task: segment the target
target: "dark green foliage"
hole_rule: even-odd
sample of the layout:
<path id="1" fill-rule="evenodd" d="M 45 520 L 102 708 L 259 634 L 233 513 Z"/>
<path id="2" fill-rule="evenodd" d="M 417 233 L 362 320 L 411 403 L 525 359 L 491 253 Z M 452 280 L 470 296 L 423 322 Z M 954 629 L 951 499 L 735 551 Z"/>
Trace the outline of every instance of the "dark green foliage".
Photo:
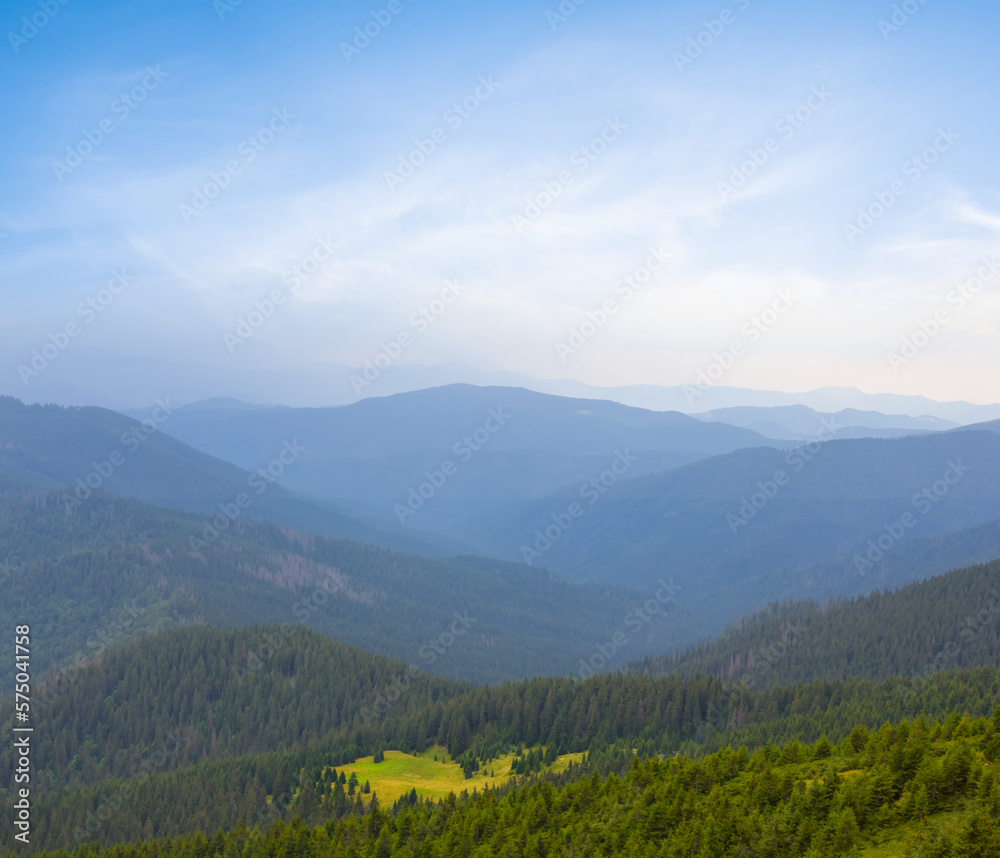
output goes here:
<path id="1" fill-rule="evenodd" d="M 127 777 L 164 743 L 165 736 L 177 734 L 180 740 L 171 744 L 170 760 L 158 764 L 157 771 L 180 767 L 207 758 L 290 750 L 336 736 L 346 745 L 357 735 L 375 736 L 364 708 L 405 670 L 405 665 L 330 640 L 300 626 L 228 631 L 205 627 L 170 630 L 106 651 L 100 662 L 79 670 L 62 688 L 39 686 L 35 707 L 46 728 L 37 739 L 33 758 L 36 782 L 48 788 L 88 785 L 106 778 Z M 469 687 L 422 673 L 393 707 L 398 723 L 433 701 L 458 694 Z M 0 784 L 7 784 L 14 762 L 9 746 L 0 751 Z M 0 709 L 4 722 L 11 716 L 9 702 Z"/>
<path id="2" fill-rule="evenodd" d="M 48 709 L 36 756 L 38 782 L 47 786 L 35 809 L 45 847 L 71 846 L 78 831 L 108 843 L 143 836 L 162 836 L 248 824 L 263 813 L 286 818 L 297 794 L 309 796 L 309 819 L 339 818 L 361 795 L 348 784 L 342 765 L 385 747 L 415 752 L 439 741 L 469 774 L 514 746 L 523 746 L 521 779 L 532 777 L 552 752 L 587 752 L 588 766 L 604 771 L 626 769 L 635 748 L 641 758 L 677 752 L 696 757 L 727 746 L 785 744 L 783 764 L 808 761 L 824 753 L 824 734 L 831 744 L 847 741 L 858 752 L 881 724 L 924 712 L 943 719 L 958 706 L 975 716 L 991 713 L 1000 697 L 1000 670 L 942 671 L 917 688 L 911 680 L 828 682 L 753 691 L 726 686 L 717 679 L 607 675 L 580 682 L 555 677 L 492 687 L 474 687 L 418 675 L 381 718 L 365 717 L 373 696 L 405 666 L 330 641 L 300 628 L 224 631 L 192 627 L 160 633 L 107 652 L 101 662 L 78 672 Z M 10 783 L 11 757 L 6 749 L 0 757 L 0 783 Z M 961 780 L 963 762 L 959 759 L 941 776 Z M 9 730 L 11 705 L 0 707 L 0 729 Z M 993 734 L 983 741 L 984 753 L 994 754 L 998 739 Z M 9 817 L 0 816 L 0 838 L 9 835 Z M 743 712 L 740 728 L 727 728 L 737 710 Z M 723 713 L 718 730 L 711 720 L 712 711 Z M 115 810 L 108 821 L 98 815 L 110 806 Z M 268 656 L 268 640 L 277 642 Z"/>
<path id="3" fill-rule="evenodd" d="M 211 855 L 245 858 L 421 855 L 426 856 L 568 855 L 684 856 L 768 858 L 778 856 L 842 856 L 873 843 L 904 839 L 902 825 L 932 818 L 940 811 L 959 812 L 949 831 L 930 826 L 917 830 L 925 841 L 918 854 L 948 856 L 995 855 L 1000 848 L 1000 789 L 993 773 L 978 760 L 976 751 L 995 736 L 1000 713 L 994 719 L 901 722 L 887 725 L 861 739 L 853 735 L 819 761 L 781 762 L 799 752 L 769 744 L 752 753 L 727 748 L 698 762 L 683 758 L 636 760 L 624 772 L 578 776 L 571 781 L 537 780 L 521 788 L 451 796 L 439 802 L 420 802 L 414 792 L 396 802 L 388 814 L 373 799 L 366 808 L 359 803 L 315 828 L 298 816 L 265 829 L 239 825 L 210 837 L 201 833 L 174 840 L 145 841 L 106 849 L 86 845 L 73 853 L 74 858 L 200 858 Z M 303 807 L 306 799 L 301 794 L 294 805 Z"/>
<path id="4" fill-rule="evenodd" d="M 26 622 L 32 626 L 36 675 L 93 658 L 107 647 L 160 627 L 203 623 L 224 627 L 271 623 L 301 623 L 353 645 L 406 661 L 417 670 L 485 682 L 542 674 L 565 674 L 575 667 L 581 652 L 591 652 L 596 638 L 610 639 L 639 594 L 561 580 L 525 566 L 470 557 L 441 560 L 398 554 L 360 543 L 332 540 L 241 517 L 216 537 L 204 519 L 147 506 L 129 499 L 95 494 L 68 515 L 58 492 L 0 491 L 0 569 L 8 559 L 11 570 L 0 606 L 0 629 Z M 13 662 L 0 659 L 0 696 L 10 692 Z M 666 622 L 659 624 L 660 643 L 670 637 Z M 395 692 L 385 688 L 389 706 Z"/>
<path id="5" fill-rule="evenodd" d="M 776 604 L 734 623 L 717 640 L 696 646 L 678 655 L 644 659 L 629 665 L 627 669 L 654 676 L 675 673 L 685 676 L 712 675 L 750 687 L 811 681 L 820 678 L 837 680 L 855 677 L 878 680 L 901 674 L 924 680 L 941 669 L 985 665 L 1000 666 L 1000 560 L 986 564 L 958 570 L 901 588 L 819 606 L 811 603 Z"/>

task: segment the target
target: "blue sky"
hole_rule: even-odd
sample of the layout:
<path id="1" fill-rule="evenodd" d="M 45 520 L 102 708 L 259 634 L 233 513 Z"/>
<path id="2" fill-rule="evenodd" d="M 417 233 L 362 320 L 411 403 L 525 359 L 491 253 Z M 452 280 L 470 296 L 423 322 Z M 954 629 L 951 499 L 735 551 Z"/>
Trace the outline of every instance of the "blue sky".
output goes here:
<path id="1" fill-rule="evenodd" d="M 9 0 L 0 11 L 0 101 L 5 129 L 0 181 L 0 274 L 5 299 L 0 331 L 0 392 L 35 399 L 45 375 L 68 372 L 95 351 L 129 360 L 185 361 L 189 373 L 200 367 L 282 370 L 325 363 L 448 363 L 605 385 L 711 383 L 792 391 L 832 385 L 982 402 L 1000 401 L 1000 272 L 968 285 L 985 259 L 1000 252 L 1000 190 L 996 160 L 1000 7 L 987 2 L 737 2 L 476 4 L 402 0 L 356 3 L 70 2 Z M 37 377 L 24 372 L 36 350 L 58 348 L 68 324 L 78 332 Z M 654 248 L 666 260 L 637 292 L 620 285 L 643 268 Z M 367 26 L 373 34 L 356 52 L 342 48 Z M 462 286 L 455 301 L 439 302 L 447 279 Z M 115 271 L 126 273 L 127 286 L 107 292 Z M 295 264 L 313 269 L 293 290 Z M 84 302 L 101 294 L 109 302 L 91 313 Z"/>

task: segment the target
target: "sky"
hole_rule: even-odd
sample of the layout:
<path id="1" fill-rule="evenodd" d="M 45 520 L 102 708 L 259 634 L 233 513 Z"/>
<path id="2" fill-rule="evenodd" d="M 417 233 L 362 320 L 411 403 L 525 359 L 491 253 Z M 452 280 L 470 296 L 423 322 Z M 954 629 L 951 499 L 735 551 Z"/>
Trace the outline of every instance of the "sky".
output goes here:
<path id="1" fill-rule="evenodd" d="M 1000 399 L 1000 175 L 996 160 L 1000 8 L 995 2 L 764 2 L 756 0 L 663 3 L 550 0 L 498 4 L 392 0 L 353 2 L 7 0 L 0 8 L 0 109 L 5 130 L 0 161 L 0 392 L 35 402 L 57 378 L 90 374 L 88 390 L 107 394 L 99 367 L 111 361 L 140 381 L 151 364 L 188 374 L 287 373 L 327 364 L 363 367 L 452 364 L 609 386 L 652 383 L 804 391 L 829 385 L 984 403 Z"/>

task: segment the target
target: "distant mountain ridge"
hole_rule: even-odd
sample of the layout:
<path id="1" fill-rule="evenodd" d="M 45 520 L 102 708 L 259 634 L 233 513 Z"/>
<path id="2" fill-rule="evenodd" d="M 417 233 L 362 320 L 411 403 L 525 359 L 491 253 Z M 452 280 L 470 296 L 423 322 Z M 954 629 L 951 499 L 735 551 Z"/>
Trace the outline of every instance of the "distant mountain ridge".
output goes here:
<path id="1" fill-rule="evenodd" d="M 168 393 L 180 404 L 218 397 L 232 396 L 247 402 L 278 403 L 299 407 L 324 407 L 351 403 L 359 400 L 349 379 L 359 368 L 336 363 L 274 367 L 269 365 L 230 367 L 208 366 L 184 361 L 122 355 L 82 345 L 75 349 L 74 363 L 52 368 L 33 383 L 29 391 L 33 402 L 58 402 L 66 404 L 98 404 L 118 410 L 142 408 Z M 835 412 L 846 408 L 914 416 L 930 415 L 964 424 L 1000 418 L 1000 404 L 976 404 L 965 402 L 939 402 L 923 396 L 866 393 L 851 387 L 827 387 L 796 393 L 714 386 L 697 396 L 690 395 L 691 385 L 638 384 L 602 387 L 570 379 L 540 379 L 509 371 L 484 371 L 457 361 L 432 365 L 403 363 L 385 368 L 377 380 L 365 393 L 377 397 L 454 384 L 518 387 L 558 396 L 615 401 L 633 407 L 694 413 L 739 406 L 762 407 L 804 405 L 822 412 Z M 12 384 L 5 392 L 17 396 L 26 395 L 21 386 Z"/>
<path id="2" fill-rule="evenodd" d="M 866 439 L 831 441 L 785 451 L 763 448 L 734 451 L 659 474 L 620 480 L 608 486 L 593 504 L 582 500 L 582 487 L 572 486 L 543 500 L 514 505 L 469 523 L 468 538 L 503 557 L 519 558 L 571 577 L 627 583 L 643 589 L 665 574 L 686 585 L 684 605 L 705 624 L 706 634 L 770 601 L 809 597 L 819 599 L 862 593 L 876 586 L 896 585 L 959 566 L 1000 556 L 1000 537 L 992 523 L 1000 518 L 1000 434 L 987 431 L 957 431 L 887 440 Z M 584 508 L 579 518 L 565 515 L 574 503 Z"/>
<path id="3" fill-rule="evenodd" d="M 771 438 L 805 441 L 822 435 L 824 426 L 831 424 L 839 428 L 831 434 L 833 438 L 856 438 L 861 437 L 886 438 L 948 430 L 959 426 L 956 422 L 930 416 L 914 417 L 905 414 L 889 415 L 874 411 L 861 411 L 857 409 L 845 409 L 835 412 L 821 412 L 804 405 L 764 407 L 747 406 L 726 408 L 692 415 L 706 421 L 719 422 L 751 429 Z"/>
<path id="4" fill-rule="evenodd" d="M 245 470 L 196 450 L 172 438 L 164 431 L 178 411 L 168 399 L 151 409 L 142 421 L 100 408 L 27 405 L 11 397 L 0 397 L 0 479 L 52 488 L 65 486 L 68 503 L 73 506 L 98 490 L 120 493 L 149 503 L 215 517 L 224 509 L 233 510 L 239 515 L 274 521 L 325 536 L 351 539 L 431 556 L 445 556 L 469 552 L 469 547 L 459 541 L 402 528 L 390 521 L 374 523 L 361 511 L 345 511 L 328 501 L 299 498 L 283 485 L 307 452 L 293 435 L 282 436 Z"/>
<path id="5" fill-rule="evenodd" d="M 284 475 L 284 484 L 302 494 L 368 508 L 399 523 L 464 539 L 464 520 L 510 503 L 546 496 L 564 485 L 596 477 L 620 454 L 630 450 L 629 477 L 663 471 L 722 452 L 753 446 L 787 447 L 748 429 L 704 422 L 678 412 L 660 412 L 631 408 L 613 402 L 556 397 L 516 388 L 452 385 L 322 409 L 262 408 L 219 399 L 180 408 L 163 430 L 199 450 L 249 468 L 287 437 L 296 437 L 307 449 L 300 466 Z"/>

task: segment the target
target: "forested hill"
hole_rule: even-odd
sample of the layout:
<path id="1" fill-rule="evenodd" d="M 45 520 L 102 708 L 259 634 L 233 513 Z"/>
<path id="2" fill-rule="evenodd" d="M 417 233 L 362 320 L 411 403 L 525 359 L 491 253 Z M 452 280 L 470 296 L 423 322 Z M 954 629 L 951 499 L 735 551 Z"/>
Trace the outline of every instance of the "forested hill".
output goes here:
<path id="1" fill-rule="evenodd" d="M 676 655 L 642 659 L 627 666 L 630 671 L 656 676 L 675 673 L 685 676 L 704 674 L 748 685 L 788 684 L 823 679 L 867 678 L 876 680 L 898 675 L 925 677 L 947 667 L 1000 666 L 1000 560 L 939 575 L 901 588 L 819 606 L 811 602 L 776 604 L 733 623 L 719 638 Z"/>
<path id="2" fill-rule="evenodd" d="M 287 752 L 336 735 L 345 742 L 352 732 L 368 726 L 391 695 L 394 718 L 401 718 L 466 691 L 470 686 L 410 669 L 407 665 L 332 640 L 302 627 L 288 625 L 228 631 L 207 627 L 172 629 L 112 648 L 86 667 L 45 678 L 37 687 L 33 704 L 45 729 L 39 732 L 33 759 L 34 775 L 49 788 L 86 785 L 132 773 L 149 749 L 161 746 L 169 735 L 183 736 L 160 769 L 170 769 L 206 759 L 272 751 Z M 15 756 L 7 746 L 0 754 L 0 783 L 10 783 Z M 0 712 L 9 719 L 12 710 L 9 701 Z"/>
<path id="3" fill-rule="evenodd" d="M 623 618 L 648 596 L 596 584 L 565 581 L 523 565 L 470 557 L 446 560 L 395 553 L 369 545 L 314 536 L 271 524 L 238 518 L 221 531 L 201 517 L 151 507 L 130 499 L 96 494 L 68 513 L 58 492 L 20 490 L 0 494 L 0 587 L 0 623 L 5 629 L 24 622 L 32 626 L 35 671 L 44 672 L 96 655 L 108 646 L 155 628 L 200 622 L 227 628 L 264 623 L 302 623 L 339 640 L 451 677 L 486 682 L 543 674 L 567 674 L 595 652 L 595 644 L 622 632 Z M 628 635 L 634 654 L 667 647 L 684 622 L 673 605 L 664 605 L 664 613 Z M 0 694 L 10 693 L 13 660 L 0 661 Z"/>
<path id="4" fill-rule="evenodd" d="M 750 690 L 708 678 L 650 677 L 609 674 L 582 681 L 548 677 L 497 686 L 470 687 L 406 670 L 406 666 L 339 645 L 305 629 L 271 628 L 259 630 L 174 629 L 109 650 L 99 661 L 38 692 L 37 711 L 45 726 L 34 746 L 35 781 L 43 787 L 34 812 L 42 847 L 72 846 L 77 829 L 105 843 L 236 826 L 241 820 L 250 825 L 267 796 L 290 795 L 286 816 L 315 811 L 343 815 L 346 807 L 315 809 L 304 797 L 322 792 L 324 766 L 340 766 L 384 748 L 416 753 L 441 744 L 456 761 L 474 770 L 516 746 L 541 747 L 554 754 L 587 752 L 606 771 L 621 754 L 699 756 L 726 746 L 755 748 L 770 742 L 841 740 L 861 724 L 872 730 L 887 721 L 920 715 L 944 718 L 956 710 L 978 717 L 992 713 L 1000 696 L 1000 670 L 941 671 L 923 683 L 899 677 L 879 684 L 856 680 L 845 683 L 817 682 L 785 688 Z M 0 758 L 0 784 L 10 784 L 13 760 L 7 749 Z M 0 729 L 9 731 L 13 704 L 0 705 Z M 10 833 L 10 818 L 0 815 L 0 838 Z M 115 807 L 111 821 L 100 816 L 113 798 Z"/>
<path id="5" fill-rule="evenodd" d="M 135 843 L 102 850 L 88 844 L 74 854 L 81 858 L 201 858 L 212 855 L 245 858 L 296 856 L 300 858 L 391 858 L 395 856 L 564 856 L 585 855 L 770 858 L 800 856 L 894 855 L 966 858 L 1000 855 L 1000 783 L 993 770 L 1000 758 L 1000 710 L 991 718 L 887 723 L 875 732 L 859 727 L 834 746 L 824 738 L 809 747 L 794 741 L 783 747 L 768 745 L 749 755 L 746 748 L 723 750 L 699 762 L 684 758 L 637 760 L 621 777 L 614 774 L 539 781 L 526 785 L 423 802 L 413 796 L 389 809 L 376 801 L 333 804 L 329 786 L 310 798 L 311 817 L 330 817 L 314 829 L 300 817 L 264 830 L 239 824 L 229 831 L 152 842 L 148 834 Z"/>
<path id="6" fill-rule="evenodd" d="M 162 507 L 215 516 L 223 506 L 230 509 L 240 495 L 246 496 L 238 511 L 246 517 L 275 522 L 330 537 L 357 540 L 384 547 L 438 557 L 458 553 L 458 542 L 396 526 L 396 522 L 372 522 L 363 514 L 326 502 L 300 498 L 284 487 L 284 480 L 308 453 L 293 435 L 279 439 L 248 471 L 197 450 L 163 433 L 176 410 L 168 398 L 161 399 L 142 422 L 103 408 L 25 404 L 9 396 L 0 396 L 0 485 L 7 482 L 57 488 L 66 493 L 74 509 L 97 489 L 122 494 Z"/>

